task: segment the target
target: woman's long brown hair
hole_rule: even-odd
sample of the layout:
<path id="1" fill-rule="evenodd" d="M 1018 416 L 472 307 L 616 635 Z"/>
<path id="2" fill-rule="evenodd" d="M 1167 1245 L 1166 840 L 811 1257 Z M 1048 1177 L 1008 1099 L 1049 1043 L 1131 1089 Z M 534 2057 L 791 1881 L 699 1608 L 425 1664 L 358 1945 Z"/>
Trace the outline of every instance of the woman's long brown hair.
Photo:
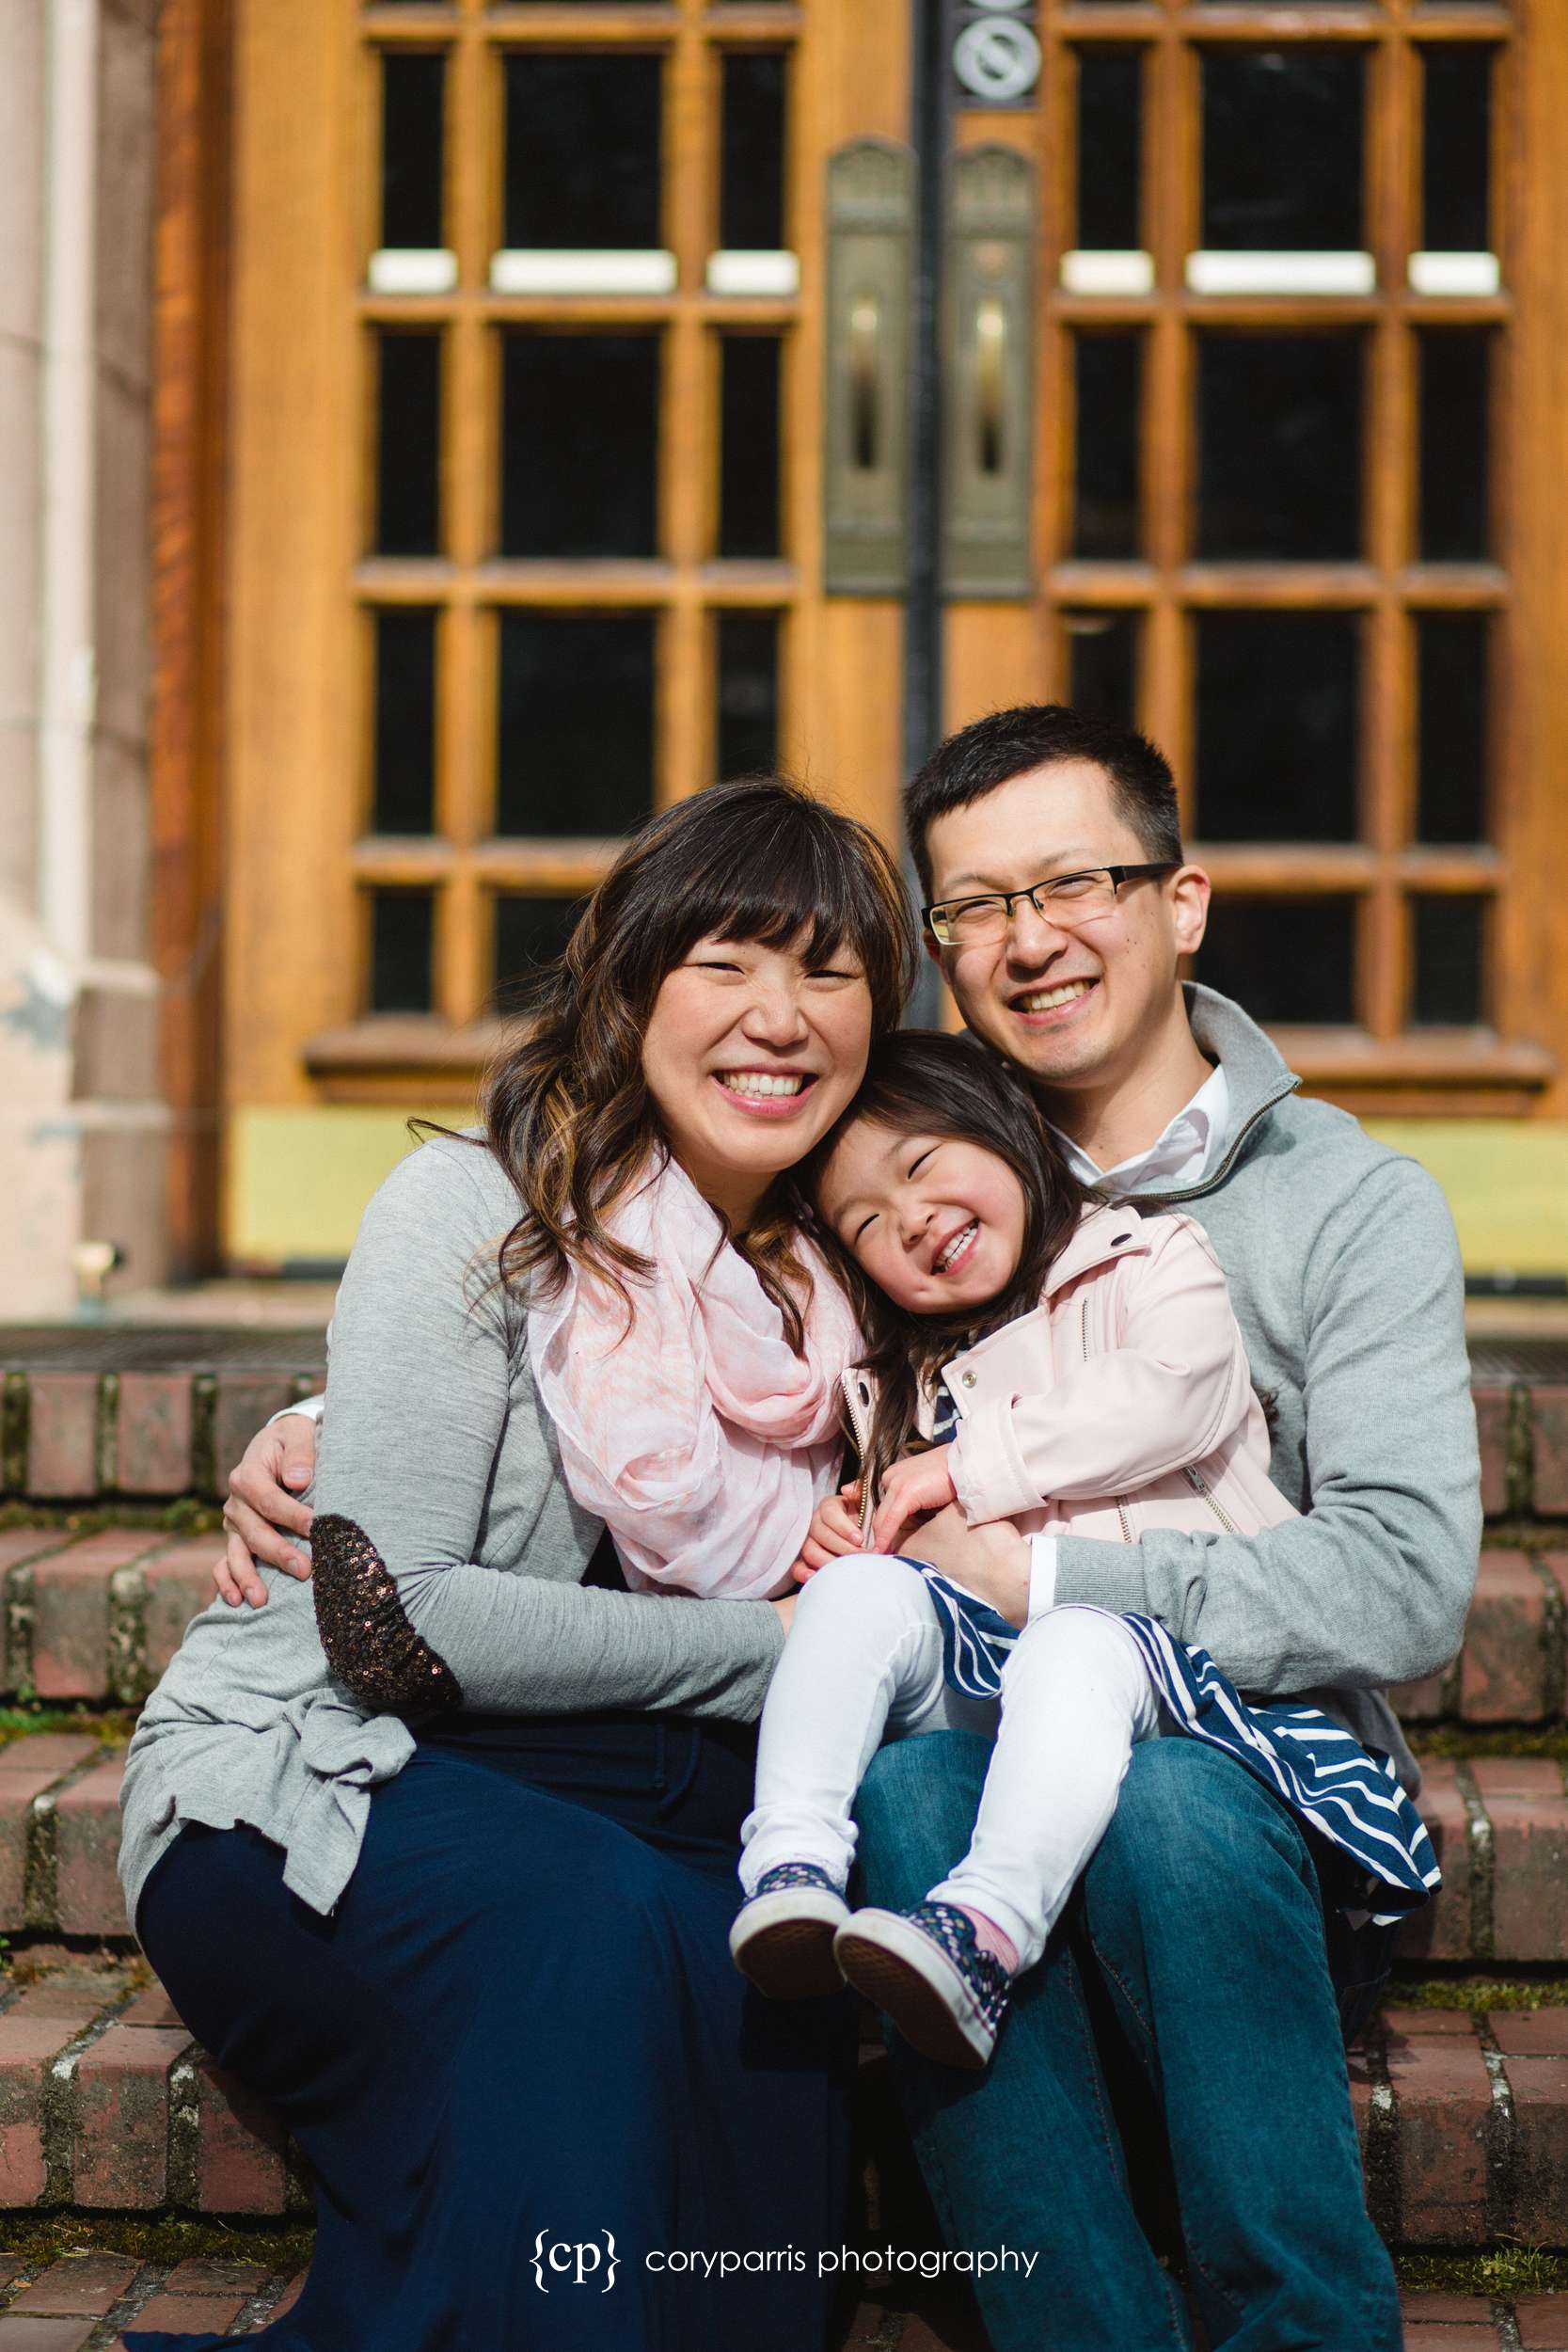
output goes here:
<path id="1" fill-rule="evenodd" d="M 570 1263 L 612 1283 L 627 1300 L 626 1278 L 645 1279 L 654 1269 L 610 1232 L 610 1214 L 666 1144 L 641 1073 L 644 1032 L 661 982 L 707 936 L 800 949 L 811 961 L 850 952 L 862 964 L 871 995 L 874 1040 L 895 1026 L 912 982 L 916 944 L 908 898 L 895 860 L 868 829 L 788 782 L 770 776 L 714 787 L 655 816 L 632 836 L 587 905 L 562 957 L 543 970 L 522 1009 L 524 1026 L 489 1070 L 480 1099 L 487 1143 L 519 1194 L 524 1212 L 499 1248 L 499 1273 L 508 1287 L 560 1279 Z M 798 1353 L 803 1343 L 804 1275 L 791 1246 L 798 1230 L 793 1196 L 782 1185 L 746 1232 L 729 1236 L 754 1267 Z"/>
<path id="2" fill-rule="evenodd" d="M 912 1030 L 891 1035 L 874 1047 L 861 1091 L 797 1173 L 803 1222 L 837 1273 L 853 1305 L 867 1344 L 860 1363 L 877 1378 L 878 1399 L 862 1469 L 874 1500 L 887 1469 L 902 1453 L 916 1431 L 919 1401 L 945 1361 L 989 1327 L 1014 1319 L 1038 1306 L 1050 1265 L 1076 1228 L 1085 1197 L 1025 1085 L 1002 1059 L 968 1037 Z M 872 1282 L 816 1209 L 816 1192 L 827 1163 L 850 1123 L 871 1120 L 895 1134 L 965 1140 L 1001 1158 L 1019 1179 L 1026 1209 L 1020 1261 L 1009 1286 L 983 1307 L 941 1316 L 916 1316 L 901 1309 Z"/>

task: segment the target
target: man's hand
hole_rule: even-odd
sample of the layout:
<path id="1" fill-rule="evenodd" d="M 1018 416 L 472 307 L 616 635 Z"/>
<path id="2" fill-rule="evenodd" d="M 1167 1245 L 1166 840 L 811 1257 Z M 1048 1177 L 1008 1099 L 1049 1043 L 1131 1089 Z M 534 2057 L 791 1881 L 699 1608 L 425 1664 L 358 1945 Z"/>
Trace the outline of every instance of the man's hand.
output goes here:
<path id="1" fill-rule="evenodd" d="M 229 1479 L 229 1497 L 223 1512 L 228 1548 L 212 1571 L 220 1596 L 232 1607 L 244 1600 L 258 1608 L 266 1601 L 267 1588 L 256 1566 L 257 1558 L 303 1581 L 311 1575 L 309 1560 L 287 1541 L 285 1532 L 309 1536 L 314 1513 L 296 1497 L 314 1476 L 317 1443 L 317 1424 L 308 1416 L 291 1414 L 259 1430 Z"/>
<path id="2" fill-rule="evenodd" d="M 970 1528 L 956 1506 L 948 1506 L 920 1528 L 918 1546 L 919 1558 L 992 1606 L 1008 1623 L 1020 1629 L 1027 1622 L 1030 1587 L 1031 1554 L 1028 1541 L 1006 1519 Z"/>
<path id="3" fill-rule="evenodd" d="M 912 1520 L 955 1502 L 956 1492 L 950 1468 L 951 1445 L 941 1445 L 896 1462 L 886 1472 L 873 1523 L 870 1549 L 885 1554 L 896 1551 L 896 1538 Z"/>
<path id="4" fill-rule="evenodd" d="M 862 1490 L 858 1482 L 852 1482 L 816 1505 L 800 1554 L 791 1572 L 801 1584 L 832 1558 L 858 1552 L 865 1549 L 860 1534 Z"/>

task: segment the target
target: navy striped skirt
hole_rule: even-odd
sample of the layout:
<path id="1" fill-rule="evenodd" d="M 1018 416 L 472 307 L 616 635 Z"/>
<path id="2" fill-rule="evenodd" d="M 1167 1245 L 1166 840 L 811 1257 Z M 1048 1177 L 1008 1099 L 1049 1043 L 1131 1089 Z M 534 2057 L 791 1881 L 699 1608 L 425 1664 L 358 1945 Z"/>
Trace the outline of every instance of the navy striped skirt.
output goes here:
<path id="1" fill-rule="evenodd" d="M 1319 1708 L 1289 1704 L 1259 1706 L 1245 1702 L 1203 1648 L 1176 1643 L 1157 1619 L 1128 1613 L 1120 1617 L 1138 1646 L 1155 1690 L 1178 1730 L 1221 1749 L 1265 1785 L 1298 1820 L 1314 1848 L 1330 1903 L 1354 1924 L 1391 1924 L 1426 1900 L 1441 1881 L 1430 1837 L 1389 1757 L 1364 1748 L 1350 1733 Z M 1001 1695 L 1003 1669 L 1020 1633 L 998 1612 L 927 1565 L 911 1560 L 926 1579 L 942 1627 L 945 1675 L 950 1687 L 967 1696 L 988 1700 Z"/>

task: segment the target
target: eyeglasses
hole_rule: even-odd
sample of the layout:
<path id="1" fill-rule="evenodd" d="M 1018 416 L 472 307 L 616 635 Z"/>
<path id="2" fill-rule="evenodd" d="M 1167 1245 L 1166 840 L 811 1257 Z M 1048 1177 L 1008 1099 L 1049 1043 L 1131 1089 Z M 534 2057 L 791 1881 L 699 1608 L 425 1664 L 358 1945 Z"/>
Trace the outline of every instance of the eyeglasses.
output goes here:
<path id="1" fill-rule="evenodd" d="M 1060 929 L 1072 930 L 1114 908 L 1120 886 L 1132 880 L 1165 876 L 1179 869 L 1174 862 L 1105 866 L 1050 878 L 1027 889 L 943 901 L 923 908 L 923 919 L 940 946 L 964 946 L 986 944 L 1001 939 L 1011 924 L 1016 907 L 1026 900 L 1044 920 Z"/>

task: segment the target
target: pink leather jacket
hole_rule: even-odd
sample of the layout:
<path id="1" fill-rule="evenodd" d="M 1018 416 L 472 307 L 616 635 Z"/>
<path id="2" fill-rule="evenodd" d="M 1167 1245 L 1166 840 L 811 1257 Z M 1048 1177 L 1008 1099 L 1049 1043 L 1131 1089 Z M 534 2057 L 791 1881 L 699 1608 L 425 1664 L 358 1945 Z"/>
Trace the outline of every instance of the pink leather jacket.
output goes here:
<path id="1" fill-rule="evenodd" d="M 1125 1205 L 1088 1207 L 1072 1239 L 1053 1264 L 1040 1305 L 955 1357 L 943 1369 L 961 1423 L 950 1457 L 958 1503 L 971 1525 L 1008 1518 L 1025 1534 L 1054 1532 L 1132 1543 L 1152 1528 L 1249 1534 L 1299 1515 L 1269 1478 L 1270 1440 L 1222 1271 L 1205 1232 L 1180 1214 L 1144 1216 Z M 869 1375 L 856 1370 L 846 1376 L 852 1424 L 864 1436 L 875 1396 Z M 928 1435 L 932 1418 L 928 1400 L 920 1423 Z"/>

